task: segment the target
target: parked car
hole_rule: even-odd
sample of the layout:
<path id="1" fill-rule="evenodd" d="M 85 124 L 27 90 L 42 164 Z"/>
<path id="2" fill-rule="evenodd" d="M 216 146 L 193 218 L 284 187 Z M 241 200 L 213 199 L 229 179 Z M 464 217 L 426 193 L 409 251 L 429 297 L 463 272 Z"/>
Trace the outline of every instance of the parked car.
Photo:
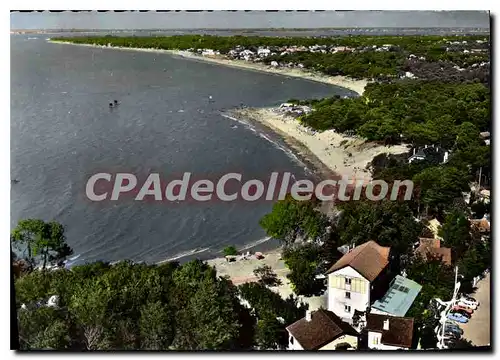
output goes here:
<path id="1" fill-rule="evenodd" d="M 458 334 L 453 333 L 449 332 L 445 332 L 444 334 L 440 333 L 436 334 L 439 341 L 440 339 L 440 342 L 443 338 L 446 339 L 456 338 L 460 338 L 460 335 Z"/>
<path id="2" fill-rule="evenodd" d="M 468 313 L 464 311 L 460 310 L 453 311 L 453 310 L 449 313 L 454 313 L 462 315 L 467 318 L 469 319 L 471 318 L 471 314 Z"/>
<path id="3" fill-rule="evenodd" d="M 449 326 L 445 326 L 445 332 L 452 332 L 456 334 L 461 335 L 463 334 L 463 330 L 458 327 L 459 326 L 453 327 Z"/>
<path id="4" fill-rule="evenodd" d="M 461 323 L 466 323 L 468 322 L 468 318 L 460 314 L 456 313 L 451 313 L 446 317 L 450 320 L 452 320 Z"/>
<path id="5" fill-rule="evenodd" d="M 477 309 L 477 305 L 475 305 L 471 303 L 466 303 L 462 301 L 459 301 L 456 305 L 458 306 L 467 307 L 473 310 L 476 310 Z"/>
<path id="6" fill-rule="evenodd" d="M 456 340 L 454 339 L 449 339 L 444 341 L 444 345 L 448 348 L 453 348 L 456 344 Z"/>
<path id="7" fill-rule="evenodd" d="M 445 338 L 457 338 L 457 339 L 461 337 L 461 334 L 460 334 L 456 332 L 450 331 L 446 331 L 446 329 L 444 334 Z"/>
<path id="8" fill-rule="evenodd" d="M 467 306 L 474 310 L 479 306 L 479 301 L 478 303 L 475 299 L 468 297 L 463 297 L 459 299 L 458 304 L 458 305 L 463 306 Z"/>
<path id="9" fill-rule="evenodd" d="M 462 295 L 461 298 L 465 299 L 472 302 L 476 302 L 477 304 L 477 300 L 474 298 L 470 296 L 464 295 Z"/>
<path id="10" fill-rule="evenodd" d="M 464 311 L 470 314 L 471 314 L 475 311 L 473 309 L 467 306 L 464 306 L 456 305 L 450 310 L 455 311 L 460 311 L 458 310 Z"/>

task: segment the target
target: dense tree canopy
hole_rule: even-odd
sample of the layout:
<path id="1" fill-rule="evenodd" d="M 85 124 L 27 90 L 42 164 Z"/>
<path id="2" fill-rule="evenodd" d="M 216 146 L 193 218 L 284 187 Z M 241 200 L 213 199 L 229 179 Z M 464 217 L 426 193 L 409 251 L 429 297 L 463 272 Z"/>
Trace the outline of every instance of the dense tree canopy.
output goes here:
<path id="1" fill-rule="evenodd" d="M 278 326 L 281 337 L 285 326 L 303 316 L 304 312 L 293 297 L 284 301 L 280 296 L 258 284 L 243 286 L 241 291 L 225 278 L 218 277 L 214 269 L 200 261 L 192 261 L 181 266 L 175 263 L 159 265 L 136 264 L 124 261 L 112 266 L 100 262 L 75 267 L 71 270 L 35 271 L 18 279 L 15 284 L 19 318 L 21 349 L 70 349 L 89 350 L 134 349 L 166 350 L 170 349 L 191 350 L 210 350 L 249 349 L 258 344 L 265 347 L 270 345 L 264 341 L 268 336 L 262 334 L 277 326 L 267 315 L 266 310 L 285 319 L 285 323 Z M 257 314 L 252 315 L 240 302 L 239 296 L 247 298 L 256 310 Z M 43 306 L 51 295 L 59 295 L 58 307 Z M 22 304 L 26 304 L 26 309 L 18 308 Z M 262 323 L 269 324 L 266 330 Z M 258 319 L 260 325 L 255 328 Z M 257 329 L 257 338 L 253 329 Z"/>
<path id="2" fill-rule="evenodd" d="M 476 83 L 450 84 L 437 81 L 408 80 L 389 83 L 372 83 L 367 85 L 362 97 L 342 99 L 334 98 L 318 101 L 301 101 L 300 104 L 310 104 L 315 111 L 300 118 L 301 122 L 317 130 L 335 129 L 340 132 L 353 130 L 366 139 L 393 143 L 406 142 L 419 146 L 435 144 L 451 150 L 454 146 L 457 150 L 464 148 L 464 143 L 479 146 L 479 132 L 488 130 L 490 126 L 489 111 L 490 104 L 489 89 L 483 85 Z"/>
<path id="3" fill-rule="evenodd" d="M 390 246 L 396 253 L 405 254 L 411 250 L 411 246 L 417 241 L 422 228 L 422 224 L 416 221 L 411 210 L 406 203 L 388 200 L 384 200 L 379 202 L 367 201 L 353 201 L 344 203 L 341 207 L 342 211 L 337 223 L 335 230 L 339 235 L 339 245 L 350 244 L 354 244 L 359 245 L 370 240 L 375 240 L 379 245 L 386 246 Z"/>
<path id="4" fill-rule="evenodd" d="M 29 219 L 25 220 L 21 220 L 11 234 L 11 241 L 17 249 L 23 253 L 27 262 L 34 266 L 41 261 L 42 268 L 45 268 L 48 263 L 54 262 L 58 263 L 73 253 L 72 249 L 65 243 L 64 227 L 60 224 L 54 221 L 46 222 L 36 219 Z"/>
<path id="5" fill-rule="evenodd" d="M 324 235 L 326 226 L 326 217 L 316 209 L 318 204 L 316 200 L 304 201 L 298 201 L 289 195 L 283 200 L 275 203 L 271 213 L 267 214 L 260 220 L 260 224 L 266 231 L 268 235 L 283 241 L 285 245 L 290 245 L 298 239 L 309 239 L 316 240 L 320 238 Z"/>
<path id="6" fill-rule="evenodd" d="M 318 270 L 321 260 L 321 248 L 318 244 L 310 243 L 291 248 L 284 249 L 282 256 L 290 272 L 287 277 L 291 282 L 294 292 L 298 295 L 312 296 L 321 294 L 325 289 L 324 281 L 320 279 L 316 279 L 316 275 L 318 275 Z"/>

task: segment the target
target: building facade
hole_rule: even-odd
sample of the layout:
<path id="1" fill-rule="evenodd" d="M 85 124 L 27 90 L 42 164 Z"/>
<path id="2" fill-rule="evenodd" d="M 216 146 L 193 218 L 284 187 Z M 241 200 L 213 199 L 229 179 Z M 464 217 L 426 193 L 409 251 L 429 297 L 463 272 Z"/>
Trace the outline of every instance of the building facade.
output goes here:
<path id="1" fill-rule="evenodd" d="M 351 324 L 353 316 L 355 311 L 365 312 L 372 302 L 377 295 L 375 288 L 383 290 L 386 279 L 387 269 L 389 262 L 390 247 L 381 247 L 374 241 L 369 241 L 354 248 L 337 261 L 327 272 L 328 280 L 328 310 L 333 312 L 343 320 Z"/>

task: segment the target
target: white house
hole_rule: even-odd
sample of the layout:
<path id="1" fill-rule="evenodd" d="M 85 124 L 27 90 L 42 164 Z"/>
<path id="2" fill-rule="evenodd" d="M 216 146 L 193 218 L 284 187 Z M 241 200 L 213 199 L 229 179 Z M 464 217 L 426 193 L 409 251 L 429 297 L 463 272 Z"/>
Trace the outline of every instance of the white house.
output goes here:
<path id="1" fill-rule="evenodd" d="M 358 333 L 348 324 L 344 322 L 332 312 L 321 308 L 316 311 L 307 311 L 305 317 L 290 325 L 286 328 L 289 338 L 288 350 L 308 350 L 312 351 L 319 350 L 356 350 L 358 346 Z"/>
<path id="2" fill-rule="evenodd" d="M 367 314 L 366 317 L 367 322 L 364 330 L 367 332 L 368 342 L 368 346 L 370 349 L 381 350 L 406 350 L 411 348 L 413 339 L 414 319 L 412 318 L 398 317 L 376 314 Z"/>
<path id="3" fill-rule="evenodd" d="M 389 263 L 390 248 L 380 246 L 374 241 L 369 241 L 356 247 L 347 253 L 340 259 L 327 271 L 328 277 L 328 310 L 333 312 L 347 322 L 352 323 L 352 319 L 355 309 L 363 313 L 370 306 L 371 294 L 373 288 L 373 284 L 384 271 Z"/>
<path id="4" fill-rule="evenodd" d="M 414 161 L 424 160 L 431 157 L 435 157 L 439 163 L 443 164 L 447 162 L 449 158 L 450 152 L 438 146 L 434 145 L 429 146 L 425 145 L 424 147 L 419 149 L 415 148 L 413 154 L 408 159 L 408 163 L 412 163 Z"/>

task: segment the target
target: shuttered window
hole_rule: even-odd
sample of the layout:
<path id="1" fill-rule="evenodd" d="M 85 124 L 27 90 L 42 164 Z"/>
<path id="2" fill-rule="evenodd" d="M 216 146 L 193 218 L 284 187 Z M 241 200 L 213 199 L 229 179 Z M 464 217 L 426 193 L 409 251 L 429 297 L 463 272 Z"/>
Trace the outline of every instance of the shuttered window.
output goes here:
<path id="1" fill-rule="evenodd" d="M 355 278 L 350 278 L 351 282 L 350 287 L 350 292 L 363 293 L 363 295 L 366 291 L 366 284 L 364 280 L 365 279 Z M 333 288 L 345 290 L 346 290 L 346 278 L 343 276 L 333 276 L 332 278 L 331 276 L 330 287 Z"/>
<path id="2" fill-rule="evenodd" d="M 351 291 L 359 293 L 365 293 L 365 283 L 363 279 L 362 279 L 357 278 L 352 280 Z"/>

